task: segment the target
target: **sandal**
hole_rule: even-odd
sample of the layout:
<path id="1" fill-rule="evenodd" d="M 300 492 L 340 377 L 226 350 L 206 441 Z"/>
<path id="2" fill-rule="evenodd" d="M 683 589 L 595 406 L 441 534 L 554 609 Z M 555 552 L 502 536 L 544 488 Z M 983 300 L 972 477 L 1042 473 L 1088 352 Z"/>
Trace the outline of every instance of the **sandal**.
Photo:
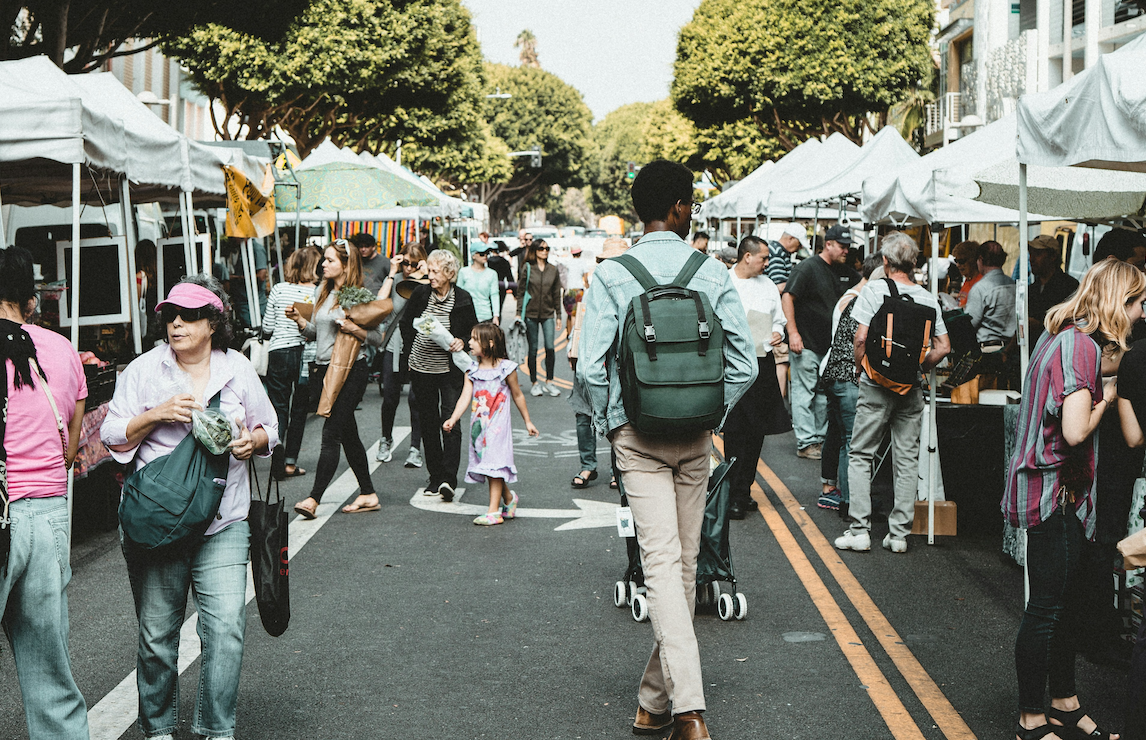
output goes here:
<path id="1" fill-rule="evenodd" d="M 317 501 L 316 500 L 313 507 L 308 506 L 304 503 L 309 500 L 314 501 L 313 497 L 308 497 L 294 506 L 293 510 L 305 519 L 308 520 L 312 520 L 316 518 Z"/>
<path id="2" fill-rule="evenodd" d="M 341 508 L 342 513 L 352 514 L 355 513 L 363 513 L 379 511 L 381 508 L 380 503 L 377 498 L 376 494 L 364 494 L 358 496 L 354 502 Z M 374 496 L 374 504 L 363 503 L 359 503 L 363 500 L 371 496 Z"/>
<path id="3" fill-rule="evenodd" d="M 595 470 L 584 470 L 572 479 L 571 484 L 572 488 L 582 489 L 587 487 L 591 481 L 598 479 L 598 472 Z"/>
<path id="4" fill-rule="evenodd" d="M 614 474 L 611 478 L 609 485 L 609 489 L 617 489 L 618 487 L 616 476 Z"/>
<path id="5" fill-rule="evenodd" d="M 299 466 L 296 465 L 292 466 L 286 466 L 283 473 L 284 477 L 294 477 L 306 475 L 307 471 Z"/>
<path id="6" fill-rule="evenodd" d="M 1077 724 L 1088 715 L 1082 707 L 1072 711 L 1059 710 L 1051 706 L 1047 714 L 1048 720 L 1053 719 L 1061 723 L 1061 725 L 1051 725 L 1058 730 L 1063 730 L 1060 734 L 1063 740 L 1070 740 L 1074 738 L 1078 740 L 1090 739 L 1095 740 L 1110 740 L 1112 734 L 1097 725 L 1092 732 L 1086 733 Z"/>
<path id="7" fill-rule="evenodd" d="M 1016 723 L 1015 730 L 1016 735 L 1019 740 L 1040 740 L 1050 734 L 1061 728 L 1051 724 L 1049 722 L 1038 727 L 1029 729 L 1023 727 L 1020 723 Z"/>

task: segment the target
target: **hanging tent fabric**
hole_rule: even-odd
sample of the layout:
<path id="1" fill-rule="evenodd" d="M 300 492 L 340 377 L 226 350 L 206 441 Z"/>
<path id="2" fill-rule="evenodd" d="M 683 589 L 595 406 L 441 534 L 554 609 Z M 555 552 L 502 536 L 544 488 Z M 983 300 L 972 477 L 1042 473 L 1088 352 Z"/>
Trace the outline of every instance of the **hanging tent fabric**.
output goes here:
<path id="1" fill-rule="evenodd" d="M 767 177 L 776 164 L 772 160 L 768 160 L 734 185 L 710 199 L 703 202 L 700 216 L 705 219 L 714 218 L 734 217 L 738 214 L 754 210 L 755 204 L 758 200 L 758 196 L 753 194 L 753 189 L 764 184 L 763 178 Z M 820 145 L 818 140 L 812 140 L 816 146 Z M 748 217 L 756 217 L 754 213 Z"/>
<path id="2" fill-rule="evenodd" d="M 833 133 L 821 145 L 793 163 L 789 158 L 798 151 L 799 147 L 780 160 L 758 193 L 755 214 L 778 218 L 791 217 L 794 209 L 808 200 L 793 194 L 809 188 L 809 184 L 827 181 L 848 168 L 860 156 L 861 148 L 841 133 Z"/>

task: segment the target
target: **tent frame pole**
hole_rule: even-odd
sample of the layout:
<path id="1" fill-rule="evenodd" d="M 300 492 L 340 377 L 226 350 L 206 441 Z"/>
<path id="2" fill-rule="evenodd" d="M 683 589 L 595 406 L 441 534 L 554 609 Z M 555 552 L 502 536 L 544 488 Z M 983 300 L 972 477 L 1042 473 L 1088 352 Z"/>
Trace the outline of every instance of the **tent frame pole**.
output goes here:
<path id="1" fill-rule="evenodd" d="M 1020 355 L 1021 362 L 1020 393 L 1025 382 L 1029 359 L 1029 326 L 1027 306 L 1029 271 L 1029 246 L 1027 164 L 1019 162 L 1019 235 L 1020 239 L 1019 250 L 1019 279 L 1016 288 L 1016 308 L 1018 323 Z"/>
<path id="2" fill-rule="evenodd" d="M 128 178 L 121 175 L 120 182 L 121 190 L 120 203 L 125 235 L 127 242 L 127 254 L 129 278 L 129 297 L 132 309 L 130 313 L 132 319 L 131 326 L 134 350 L 136 355 L 142 354 L 142 328 L 147 320 L 146 310 L 140 308 L 140 298 L 135 277 L 137 269 L 134 252 L 137 241 Z"/>
<path id="3" fill-rule="evenodd" d="M 81 163 L 74 163 L 72 167 L 72 247 L 71 260 L 72 274 L 70 302 L 71 308 L 70 314 L 71 324 L 70 338 L 73 347 L 78 351 L 79 338 L 80 272 L 80 240 L 81 236 L 80 221 L 80 185 Z M 134 274 L 130 277 L 134 281 Z"/>
<path id="4" fill-rule="evenodd" d="M 935 544 L 935 501 L 937 469 L 939 461 L 938 457 L 936 412 L 937 404 L 937 371 L 933 366 L 929 372 L 929 395 L 928 443 L 927 447 L 928 461 L 928 523 L 927 542 L 930 546 Z M 938 295 L 938 251 L 942 224 L 931 224 L 931 253 L 929 265 L 929 276 L 930 290 L 933 296 Z"/>

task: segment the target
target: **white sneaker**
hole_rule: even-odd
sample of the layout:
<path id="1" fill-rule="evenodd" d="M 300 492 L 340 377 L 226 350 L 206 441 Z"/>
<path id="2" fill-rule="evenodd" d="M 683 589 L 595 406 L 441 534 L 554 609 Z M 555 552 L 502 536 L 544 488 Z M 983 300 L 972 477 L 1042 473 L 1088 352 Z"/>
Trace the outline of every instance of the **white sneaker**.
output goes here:
<path id="1" fill-rule="evenodd" d="M 561 391 L 551 382 L 545 383 L 545 391 L 549 393 L 550 396 L 557 397 L 561 396 Z"/>
<path id="2" fill-rule="evenodd" d="M 382 438 L 379 443 L 378 450 L 376 454 L 376 461 L 384 463 L 388 463 L 393 459 L 392 444 L 390 440 Z"/>
<path id="3" fill-rule="evenodd" d="M 834 541 L 835 547 L 840 550 L 851 550 L 861 552 L 865 552 L 870 551 L 871 547 L 870 535 L 865 531 L 857 533 L 853 532 L 849 529 L 841 536 Z"/>
<path id="4" fill-rule="evenodd" d="M 174 735 L 170 734 L 163 734 L 165 735 L 153 736 L 146 739 L 148 740 L 174 740 Z"/>
<path id="5" fill-rule="evenodd" d="M 419 449 L 415 447 L 412 447 L 403 466 L 407 468 L 418 468 L 422 467 L 423 461 L 422 455 Z"/>
<path id="6" fill-rule="evenodd" d="M 532 396 L 538 397 L 542 395 L 544 390 L 543 386 L 544 384 L 535 381 L 532 385 L 530 392 Z"/>
<path id="7" fill-rule="evenodd" d="M 882 547 L 894 553 L 906 553 L 908 548 L 906 538 L 893 538 L 890 533 L 883 538 Z"/>

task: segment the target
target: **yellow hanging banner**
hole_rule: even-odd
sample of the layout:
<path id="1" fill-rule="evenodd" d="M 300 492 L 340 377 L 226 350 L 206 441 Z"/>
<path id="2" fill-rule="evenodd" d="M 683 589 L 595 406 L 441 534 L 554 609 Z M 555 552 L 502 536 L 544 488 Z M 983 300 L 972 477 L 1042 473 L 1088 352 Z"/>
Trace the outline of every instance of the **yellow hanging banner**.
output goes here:
<path id="1" fill-rule="evenodd" d="M 269 165 L 266 169 L 261 187 L 251 181 L 235 168 L 224 166 L 228 205 L 228 210 L 225 227 L 225 236 L 241 238 L 260 238 L 274 233 L 275 225 L 274 177 Z"/>

